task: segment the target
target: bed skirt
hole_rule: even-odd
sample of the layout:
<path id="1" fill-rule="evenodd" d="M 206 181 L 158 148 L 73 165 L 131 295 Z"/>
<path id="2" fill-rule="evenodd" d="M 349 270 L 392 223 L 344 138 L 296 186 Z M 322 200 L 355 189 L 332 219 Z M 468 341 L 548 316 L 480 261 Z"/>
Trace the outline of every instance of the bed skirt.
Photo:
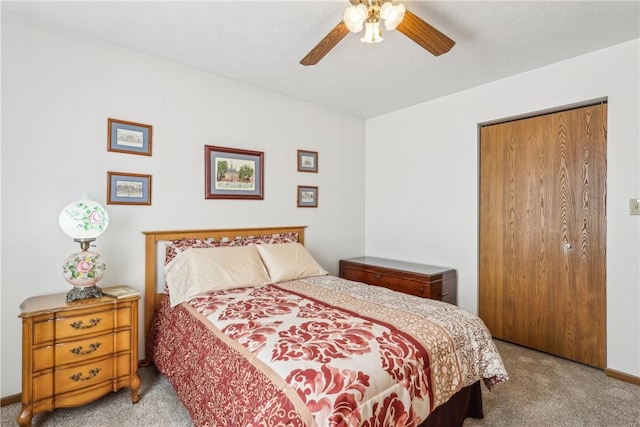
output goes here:
<path id="1" fill-rule="evenodd" d="M 461 427 L 467 417 L 476 418 L 484 418 L 483 412 L 481 388 L 481 381 L 477 382 L 460 390 L 455 394 L 446 402 L 435 409 L 421 425 L 421 427 Z"/>

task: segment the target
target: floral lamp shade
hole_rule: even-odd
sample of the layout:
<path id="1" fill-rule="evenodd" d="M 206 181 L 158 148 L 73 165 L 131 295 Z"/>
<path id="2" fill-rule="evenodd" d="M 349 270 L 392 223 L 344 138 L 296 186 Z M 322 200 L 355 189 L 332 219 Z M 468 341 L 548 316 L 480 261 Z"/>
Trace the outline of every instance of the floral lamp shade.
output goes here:
<path id="1" fill-rule="evenodd" d="M 65 233 L 81 244 L 81 251 L 70 255 L 63 264 L 63 276 L 66 281 L 75 287 L 67 293 L 67 302 L 83 299 L 102 296 L 102 290 L 95 285 L 103 277 L 107 267 L 100 254 L 88 250 L 90 244 L 106 230 L 109 224 L 109 216 L 105 208 L 98 203 L 83 197 L 79 200 L 69 204 L 62 209 L 59 218 L 60 227 Z"/>
<path id="2" fill-rule="evenodd" d="M 75 239 L 94 239 L 100 236 L 107 228 L 109 224 L 109 216 L 105 208 L 95 201 L 82 199 L 71 203 L 64 207 L 59 216 L 59 223 L 62 230 L 69 236 Z"/>

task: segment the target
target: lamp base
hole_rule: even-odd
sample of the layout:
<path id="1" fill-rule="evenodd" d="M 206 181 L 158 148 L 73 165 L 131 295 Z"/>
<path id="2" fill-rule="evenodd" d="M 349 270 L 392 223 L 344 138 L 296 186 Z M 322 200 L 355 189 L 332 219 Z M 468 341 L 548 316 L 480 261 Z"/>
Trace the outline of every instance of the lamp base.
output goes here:
<path id="1" fill-rule="evenodd" d="M 69 302 L 91 298 L 98 298 L 102 297 L 102 289 L 94 284 L 93 286 L 83 287 L 75 287 L 70 290 L 67 294 L 66 298 L 66 302 Z"/>

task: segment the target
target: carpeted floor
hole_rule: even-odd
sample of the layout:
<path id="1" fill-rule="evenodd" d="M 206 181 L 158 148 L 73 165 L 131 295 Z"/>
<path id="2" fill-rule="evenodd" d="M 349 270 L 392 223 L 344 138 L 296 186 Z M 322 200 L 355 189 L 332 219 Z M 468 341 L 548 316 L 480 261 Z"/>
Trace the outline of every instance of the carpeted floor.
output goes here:
<path id="1" fill-rule="evenodd" d="M 465 420 L 464 427 L 490 426 L 495 427 L 576 427 L 580 426 L 607 427 L 623 427 L 640 426 L 640 386 L 624 382 L 607 376 L 601 370 L 512 344 L 495 340 L 510 378 L 507 382 L 497 385 L 493 392 L 488 392 L 483 387 L 483 401 L 485 418 L 480 420 L 470 419 Z"/>
<path id="2" fill-rule="evenodd" d="M 500 341 L 496 341 L 510 377 L 509 381 L 498 385 L 492 393 L 483 388 L 485 419 L 467 419 L 463 427 L 546 427 L 583 426 L 606 427 L 623 427 L 640 426 L 640 387 L 608 377 L 600 370 Z M 62 409 L 36 415 L 33 420 L 33 427 L 55 427 L 80 426 L 93 427 L 132 426 L 164 427 L 193 426 L 189 415 L 180 403 L 168 381 L 153 368 L 141 368 L 140 373 L 142 381 L 140 402 L 132 406 L 128 388 L 112 393 L 83 407 Z M 15 404 L 1 408 L 1 426 L 15 426 L 21 404 Z"/>

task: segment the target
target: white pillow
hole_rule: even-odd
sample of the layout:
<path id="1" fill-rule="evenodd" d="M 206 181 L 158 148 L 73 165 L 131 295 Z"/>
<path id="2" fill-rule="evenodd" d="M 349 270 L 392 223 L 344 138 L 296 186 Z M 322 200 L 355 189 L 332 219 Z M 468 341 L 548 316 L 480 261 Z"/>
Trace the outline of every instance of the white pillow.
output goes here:
<path id="1" fill-rule="evenodd" d="M 327 275 L 329 273 L 321 267 L 303 245 L 299 243 L 286 243 L 282 244 L 261 244 L 255 246 L 268 270 L 268 273 L 273 283 L 283 282 L 298 279 L 315 276 Z"/>
<path id="2" fill-rule="evenodd" d="M 242 246 L 238 247 L 192 248 L 178 254 L 164 269 L 167 285 L 169 289 L 171 308 L 196 295 L 213 290 L 221 290 L 234 288 L 255 287 L 265 285 L 271 282 L 268 274 L 255 246 Z"/>

